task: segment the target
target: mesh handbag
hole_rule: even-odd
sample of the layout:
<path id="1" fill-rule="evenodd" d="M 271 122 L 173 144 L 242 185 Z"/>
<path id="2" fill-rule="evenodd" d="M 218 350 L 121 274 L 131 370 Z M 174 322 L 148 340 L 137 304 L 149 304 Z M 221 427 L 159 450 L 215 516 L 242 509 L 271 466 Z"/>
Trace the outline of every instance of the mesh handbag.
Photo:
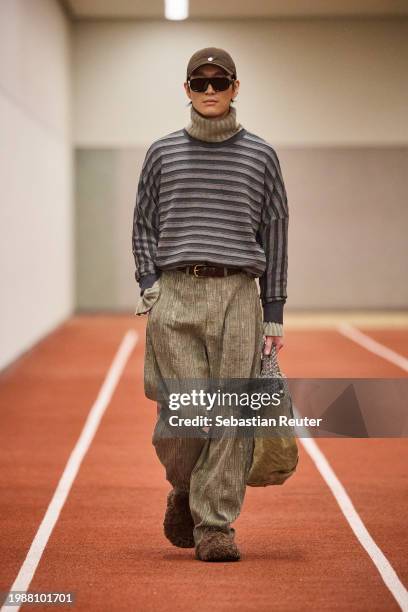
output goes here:
<path id="1" fill-rule="evenodd" d="M 252 462 L 247 481 L 247 485 L 255 487 L 274 485 L 282 485 L 295 471 L 299 460 L 298 449 L 295 435 L 275 435 L 267 437 L 255 428 L 254 448 Z M 293 418 L 293 411 L 292 402 L 287 382 L 279 367 L 275 346 L 273 345 L 270 355 L 262 355 L 262 363 L 260 377 L 270 379 L 269 392 L 278 392 L 281 397 L 280 406 L 283 412 Z"/>

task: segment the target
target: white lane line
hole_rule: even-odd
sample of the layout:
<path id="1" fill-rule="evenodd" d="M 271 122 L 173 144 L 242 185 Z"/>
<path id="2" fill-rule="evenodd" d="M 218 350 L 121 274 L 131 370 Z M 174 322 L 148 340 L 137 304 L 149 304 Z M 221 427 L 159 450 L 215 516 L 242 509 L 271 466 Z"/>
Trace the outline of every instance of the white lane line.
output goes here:
<path id="1" fill-rule="evenodd" d="M 373 339 L 348 323 L 342 322 L 337 327 L 337 329 L 340 333 L 369 351 L 390 362 L 399 367 L 405 371 L 408 371 L 408 359 L 399 354 L 378 342 Z"/>
<path id="2" fill-rule="evenodd" d="M 408 612 L 408 592 L 388 560 L 375 542 L 362 521 L 345 489 L 336 475 L 322 451 L 319 448 L 315 440 L 309 437 L 298 437 L 299 440 L 310 457 L 335 498 L 342 512 L 358 540 L 369 556 L 376 567 L 381 577 L 403 612 Z M 298 412 L 294 409 L 295 417 L 299 416 Z"/>
<path id="3" fill-rule="evenodd" d="M 354 532 L 373 561 L 380 573 L 384 581 L 403 611 L 408 611 L 408 591 L 401 582 L 391 565 L 369 534 L 356 511 L 350 499 L 314 440 L 310 438 L 301 439 L 303 445 L 331 490 Z M 337 328 L 340 333 L 369 351 L 399 367 L 404 371 L 408 371 L 408 359 L 373 339 L 348 323 L 343 322 L 339 324 Z M 320 462 L 322 469 L 318 466 Z"/>
<path id="4" fill-rule="evenodd" d="M 91 444 L 104 413 L 110 401 L 130 355 L 139 339 L 137 332 L 133 330 L 129 330 L 124 337 L 112 363 L 97 397 L 89 413 L 79 438 L 68 460 L 63 473 L 30 548 L 10 591 L 26 591 L 31 582 L 42 555 L 78 472 L 82 461 Z M 21 606 L 3 605 L 0 612 L 17 612 Z"/>

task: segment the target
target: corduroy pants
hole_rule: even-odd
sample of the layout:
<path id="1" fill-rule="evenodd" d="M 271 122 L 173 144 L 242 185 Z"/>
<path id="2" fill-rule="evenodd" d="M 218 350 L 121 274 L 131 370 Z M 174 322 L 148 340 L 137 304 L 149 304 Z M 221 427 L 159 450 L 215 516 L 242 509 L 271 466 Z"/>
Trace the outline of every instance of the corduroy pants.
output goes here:
<path id="1" fill-rule="evenodd" d="M 146 331 L 146 343 L 144 373 L 145 395 L 155 401 L 158 378 L 168 379 L 255 378 L 260 373 L 263 338 L 262 309 L 255 279 L 243 272 L 225 277 L 195 277 L 182 271 L 164 270 L 161 274 L 159 297 L 149 312 Z M 247 476 L 252 460 L 254 439 L 230 434 L 220 438 L 165 437 L 163 429 L 166 425 L 158 417 L 152 440 L 157 454 L 166 471 L 166 478 L 175 489 L 189 492 L 189 502 L 195 526 L 194 533 L 195 543 L 199 542 L 205 527 L 213 526 L 229 532 L 231 523 L 238 517 L 244 499 Z"/>

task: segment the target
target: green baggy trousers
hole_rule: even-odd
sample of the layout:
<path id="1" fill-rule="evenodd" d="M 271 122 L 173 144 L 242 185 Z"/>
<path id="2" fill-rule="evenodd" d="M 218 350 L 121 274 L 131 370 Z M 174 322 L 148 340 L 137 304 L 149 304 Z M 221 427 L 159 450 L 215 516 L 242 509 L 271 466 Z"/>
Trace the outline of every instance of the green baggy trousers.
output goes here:
<path id="1" fill-rule="evenodd" d="M 156 401 L 158 379 L 190 379 L 255 378 L 260 374 L 263 339 L 263 317 L 256 280 L 244 272 L 224 277 L 195 277 L 182 271 L 168 270 L 162 272 L 160 279 L 160 294 L 149 313 L 147 323 L 144 374 L 145 395 Z M 231 524 L 239 514 L 245 494 L 247 476 L 252 460 L 254 438 L 230 435 L 219 438 L 166 437 L 163 433 L 164 421 L 158 418 L 152 440 L 158 457 L 166 471 L 166 478 L 175 489 L 189 492 L 189 502 L 195 526 L 194 537 L 197 545 L 205 527 L 217 527 L 228 532 Z"/>

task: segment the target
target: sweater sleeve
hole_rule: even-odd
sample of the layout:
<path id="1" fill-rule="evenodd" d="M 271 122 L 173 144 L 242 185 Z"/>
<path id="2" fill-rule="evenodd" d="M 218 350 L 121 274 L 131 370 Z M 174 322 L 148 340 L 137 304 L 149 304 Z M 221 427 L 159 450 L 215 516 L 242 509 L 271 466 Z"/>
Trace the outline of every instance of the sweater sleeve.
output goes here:
<path id="1" fill-rule="evenodd" d="M 161 275 L 155 263 L 159 234 L 158 201 L 161 167 L 159 154 L 152 144 L 146 153 L 139 179 L 133 216 L 132 239 L 132 248 L 135 264 L 135 278 L 142 289 L 152 286 L 156 279 Z"/>
<path id="2" fill-rule="evenodd" d="M 287 298 L 288 236 L 288 228 L 289 216 L 287 196 L 278 157 L 274 151 L 268 159 L 265 172 L 265 196 L 258 233 L 260 243 L 264 250 L 266 258 L 266 268 L 259 280 L 260 288 L 260 297 L 262 302 L 264 314 L 264 322 L 271 322 L 283 324 L 283 308 Z"/>

